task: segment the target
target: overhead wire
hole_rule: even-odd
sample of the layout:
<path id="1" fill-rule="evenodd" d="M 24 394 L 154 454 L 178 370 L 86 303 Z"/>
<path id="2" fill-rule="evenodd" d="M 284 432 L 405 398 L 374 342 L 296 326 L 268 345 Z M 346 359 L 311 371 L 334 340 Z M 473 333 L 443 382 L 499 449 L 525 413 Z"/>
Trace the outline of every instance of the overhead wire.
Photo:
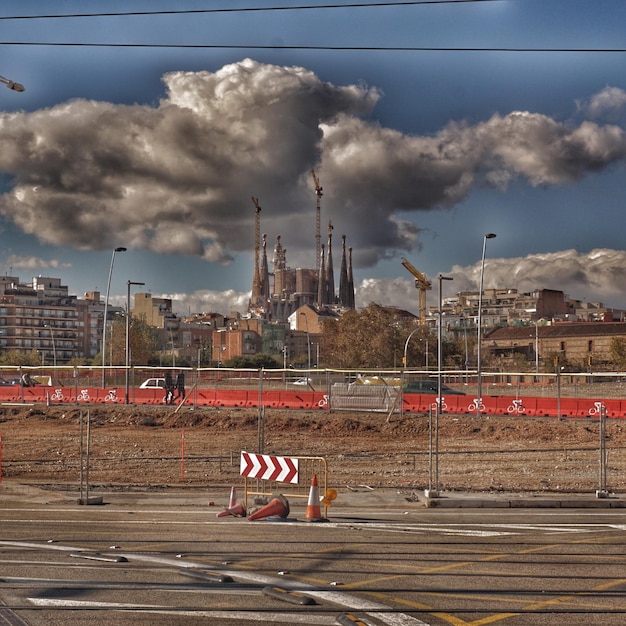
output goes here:
<path id="1" fill-rule="evenodd" d="M 63 47 L 128 48 L 180 49 L 237 49 L 280 50 L 325 51 L 379 51 L 402 52 L 469 52 L 532 53 L 626 53 L 626 48 L 576 48 L 572 47 L 562 48 L 527 47 L 486 47 L 422 46 L 354 46 L 326 45 L 282 45 L 242 44 L 208 44 L 144 43 L 68 42 L 15 41 L 0 41 L 0 46 L 40 46 Z"/>
<path id="2" fill-rule="evenodd" d="M 218 49 L 267 50 L 329 51 L 432 52 L 562 53 L 625 53 L 626 48 L 540 47 L 511 47 L 409 46 L 304 45 L 270 44 L 222 44 L 103 42 L 0 41 L 1 46 L 124 48 L 181 49 Z M 0 21 L 15 20 L 44 19 L 124 17 L 131 16 L 164 16 L 202 14 L 318 10 L 357 8 L 380 8 L 429 5 L 474 4 L 503 2 L 508 0 L 393 0 L 389 2 L 351 2 L 343 4 L 336 3 L 283 6 L 195 9 L 78 13 L 56 14 L 0 16 Z"/>
<path id="3" fill-rule="evenodd" d="M 389 2 L 362 2 L 341 4 L 337 3 L 331 4 L 255 7 L 196 9 L 182 9 L 143 11 L 131 11 L 57 14 L 26 15 L 0 16 L 0 20 L 56 19 L 67 18 L 106 17 L 175 15 L 198 14 L 233 13 L 276 11 L 319 10 L 354 8 L 381 8 L 406 6 L 460 4 L 472 4 L 502 2 L 507 0 L 401 0 L 397 1 L 393 0 Z"/>

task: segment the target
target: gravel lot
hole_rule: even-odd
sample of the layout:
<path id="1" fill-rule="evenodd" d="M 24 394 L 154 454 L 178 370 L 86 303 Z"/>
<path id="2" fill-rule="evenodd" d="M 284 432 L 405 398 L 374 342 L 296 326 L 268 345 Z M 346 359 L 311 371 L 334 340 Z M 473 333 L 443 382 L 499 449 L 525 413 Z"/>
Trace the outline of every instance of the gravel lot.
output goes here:
<path id="1" fill-rule="evenodd" d="M 81 460 L 85 480 L 87 449 L 89 453 L 89 485 L 113 488 L 214 487 L 240 485 L 239 458 L 241 450 L 286 456 L 321 456 L 327 460 L 330 487 L 353 489 L 384 487 L 410 490 L 425 489 L 437 470 L 439 489 L 453 491 L 560 492 L 593 493 L 600 485 L 600 426 L 597 419 L 574 419 L 440 415 L 437 426 L 425 415 L 395 415 L 388 421 L 385 414 L 267 410 L 263 418 L 257 409 L 182 409 L 175 413 L 172 407 L 100 406 L 89 409 L 72 406 L 5 406 L 0 407 L 0 434 L 2 438 L 2 474 L 4 479 L 35 484 L 78 486 L 81 478 Z M 626 431 L 624 421 L 609 419 L 606 426 L 607 488 L 616 494 L 626 490 Z"/>

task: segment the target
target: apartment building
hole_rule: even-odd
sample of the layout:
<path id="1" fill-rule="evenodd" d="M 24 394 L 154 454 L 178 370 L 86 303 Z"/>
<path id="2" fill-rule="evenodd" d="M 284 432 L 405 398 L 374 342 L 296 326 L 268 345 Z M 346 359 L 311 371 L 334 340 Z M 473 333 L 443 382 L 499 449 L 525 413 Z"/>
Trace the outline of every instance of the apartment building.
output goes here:
<path id="1" fill-rule="evenodd" d="M 63 364 L 84 351 L 85 339 L 85 311 L 81 311 L 76 305 L 77 297 L 68 295 L 68 289 L 57 278 L 37 277 L 30 283 L 21 283 L 18 277 L 0 276 L 0 347 L 5 350 L 28 353 L 34 350 L 40 352 L 42 364 Z"/>

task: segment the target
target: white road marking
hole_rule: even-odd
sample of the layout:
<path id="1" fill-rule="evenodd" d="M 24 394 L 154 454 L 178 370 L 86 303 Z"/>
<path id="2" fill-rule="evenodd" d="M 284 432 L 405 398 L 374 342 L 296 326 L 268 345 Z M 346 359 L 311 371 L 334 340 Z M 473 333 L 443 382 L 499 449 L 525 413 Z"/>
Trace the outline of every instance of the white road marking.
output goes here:
<path id="1" fill-rule="evenodd" d="M 337 624 L 335 616 L 315 616 L 299 613 L 288 614 L 282 613 L 273 614 L 265 612 L 257 613 L 246 611 L 229 611 L 207 610 L 192 611 L 171 609 L 165 606 L 156 606 L 136 604 L 55 599 L 27 598 L 31 603 L 40 607 L 67 608 L 94 608 L 124 611 L 125 610 L 133 610 L 133 612 L 179 616 L 202 617 L 217 619 L 232 619 L 240 622 L 249 621 L 266 623 L 269 618 L 271 623 L 304 624 L 313 624 L 323 626 L 331 626 Z"/>

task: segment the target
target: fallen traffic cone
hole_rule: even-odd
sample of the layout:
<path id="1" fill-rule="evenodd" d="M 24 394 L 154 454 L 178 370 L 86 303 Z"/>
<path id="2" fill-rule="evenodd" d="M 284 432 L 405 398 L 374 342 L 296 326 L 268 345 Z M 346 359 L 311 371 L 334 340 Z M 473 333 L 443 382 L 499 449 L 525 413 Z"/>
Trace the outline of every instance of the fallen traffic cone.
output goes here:
<path id="1" fill-rule="evenodd" d="M 217 517 L 224 517 L 228 516 L 241 517 L 245 516 L 246 512 L 243 506 L 239 503 L 235 503 L 235 505 L 216 514 Z"/>
<path id="2" fill-rule="evenodd" d="M 245 513 L 243 506 L 237 504 L 236 488 L 232 487 L 231 489 L 228 507 L 224 510 L 216 514 L 217 517 L 223 517 L 231 515 L 238 516 L 243 516 Z"/>
<path id="3" fill-rule="evenodd" d="M 231 509 L 236 506 L 237 502 L 236 489 L 234 486 L 231 489 L 229 503 L 227 509 Z"/>
<path id="4" fill-rule="evenodd" d="M 286 499 L 282 494 L 278 494 L 267 504 L 249 516 L 248 517 L 248 521 L 253 521 L 273 516 L 277 516 L 281 518 L 286 518 L 289 514 L 290 510 L 288 501 Z"/>
<path id="5" fill-rule="evenodd" d="M 317 475 L 313 473 L 308 502 L 304 519 L 307 521 L 325 521 L 325 518 L 322 517 L 320 503 Z"/>

